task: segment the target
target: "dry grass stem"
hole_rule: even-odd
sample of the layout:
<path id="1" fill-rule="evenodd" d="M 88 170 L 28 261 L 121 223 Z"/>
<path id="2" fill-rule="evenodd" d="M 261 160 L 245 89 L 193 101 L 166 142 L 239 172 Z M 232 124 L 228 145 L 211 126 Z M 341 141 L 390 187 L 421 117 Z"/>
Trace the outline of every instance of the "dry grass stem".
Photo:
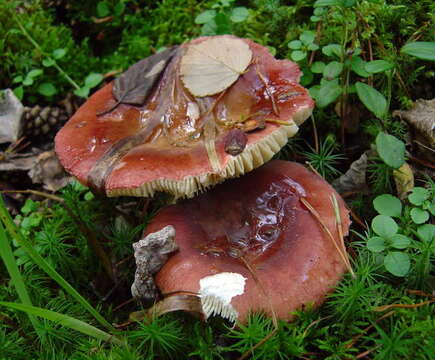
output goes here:
<path id="1" fill-rule="evenodd" d="M 318 221 L 321 226 L 333 243 L 341 258 L 346 267 L 353 277 L 355 277 L 353 270 L 350 265 L 347 255 L 348 254 L 343 252 L 343 251 L 337 243 L 329 229 L 323 221 L 318 213 L 312 206 L 305 198 L 300 198 L 300 200 L 307 208 Z"/>

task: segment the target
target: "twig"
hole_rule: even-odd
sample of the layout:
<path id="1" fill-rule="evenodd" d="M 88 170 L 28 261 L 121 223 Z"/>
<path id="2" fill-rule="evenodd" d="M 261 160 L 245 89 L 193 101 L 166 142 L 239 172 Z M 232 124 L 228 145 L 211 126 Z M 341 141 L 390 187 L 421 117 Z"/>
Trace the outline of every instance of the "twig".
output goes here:
<path id="1" fill-rule="evenodd" d="M 376 307 L 375 306 L 374 311 L 380 312 L 393 308 L 415 308 L 430 304 L 435 302 L 435 299 L 430 299 L 432 300 L 427 300 L 419 303 L 411 304 L 392 304 L 381 306 Z"/>
<path id="2" fill-rule="evenodd" d="M 380 344 L 379 344 L 373 348 L 361 353 L 356 356 L 356 359 L 358 359 L 362 358 L 366 356 L 372 352 L 377 349 L 382 345 Z"/>
<path id="3" fill-rule="evenodd" d="M 27 190 L 6 190 L 0 191 L 0 193 L 20 193 L 37 195 L 38 196 L 43 197 L 59 202 L 63 204 L 65 203 L 65 200 L 62 198 L 55 195 L 50 194 L 35 190 L 31 190 L 29 189 Z"/>
<path id="4" fill-rule="evenodd" d="M 265 77 L 261 73 L 258 68 L 258 66 L 256 66 L 256 72 L 258 76 L 262 82 L 265 87 L 265 90 L 270 99 L 271 99 L 272 107 L 274 114 L 279 117 L 279 110 L 276 104 L 276 102 L 272 92 L 270 91 L 268 83 Z"/>

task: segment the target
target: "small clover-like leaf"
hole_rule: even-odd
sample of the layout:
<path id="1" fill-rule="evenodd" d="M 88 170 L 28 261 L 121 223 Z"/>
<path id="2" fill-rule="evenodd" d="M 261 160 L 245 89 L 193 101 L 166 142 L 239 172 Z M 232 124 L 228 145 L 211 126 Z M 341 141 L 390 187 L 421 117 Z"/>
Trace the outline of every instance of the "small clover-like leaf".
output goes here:
<path id="1" fill-rule="evenodd" d="M 428 190 L 422 187 L 414 187 L 411 194 L 408 196 L 408 200 L 413 204 L 417 206 L 421 206 L 425 200 L 426 201 L 429 197 L 430 195 Z"/>
<path id="2" fill-rule="evenodd" d="M 384 259 L 384 264 L 387 270 L 392 274 L 396 276 L 401 277 L 405 276 L 408 272 L 410 267 L 410 262 L 409 255 L 406 253 L 395 251 L 387 253 Z"/>
<path id="3" fill-rule="evenodd" d="M 384 215 L 395 217 L 400 217 L 402 209 L 402 204 L 400 200 L 396 197 L 389 194 L 384 194 L 375 198 L 373 202 L 374 207 L 379 214 Z"/>
<path id="4" fill-rule="evenodd" d="M 299 37 L 302 42 L 306 45 L 308 45 L 314 42 L 316 36 L 314 32 L 310 31 L 304 31 Z"/>
<path id="5" fill-rule="evenodd" d="M 331 44 L 324 46 L 322 49 L 322 53 L 327 56 L 336 56 L 340 58 L 342 54 L 342 49 L 341 45 L 337 44 Z"/>
<path id="6" fill-rule="evenodd" d="M 370 251 L 375 252 L 380 252 L 384 250 L 386 248 L 384 239 L 380 237 L 375 236 L 375 237 L 370 238 L 367 243 L 367 247 Z"/>
<path id="7" fill-rule="evenodd" d="M 60 59 L 66 55 L 67 51 L 66 49 L 62 48 L 57 48 L 59 49 L 55 49 L 52 54 L 54 59 Z"/>
<path id="8" fill-rule="evenodd" d="M 249 12 L 247 8 L 245 7 L 235 7 L 231 12 L 230 18 L 233 22 L 237 23 L 245 21 L 248 17 L 249 16 Z"/>
<path id="9" fill-rule="evenodd" d="M 288 47 L 291 49 L 296 50 L 300 49 L 302 46 L 302 42 L 299 40 L 293 40 L 288 43 Z"/>
<path id="10" fill-rule="evenodd" d="M 421 240 L 426 242 L 430 242 L 435 240 L 435 225 L 431 224 L 425 224 L 418 227 L 417 232 L 418 235 Z"/>
<path id="11" fill-rule="evenodd" d="M 361 57 L 357 56 L 353 56 L 350 62 L 351 68 L 353 72 L 362 77 L 366 77 L 370 76 L 370 73 L 365 70 L 365 65 L 366 63 Z"/>
<path id="12" fill-rule="evenodd" d="M 57 92 L 57 90 L 53 84 L 45 82 L 45 83 L 40 84 L 38 88 L 38 92 L 42 95 L 49 97 L 55 95 Z"/>
<path id="13" fill-rule="evenodd" d="M 389 239 L 391 243 L 391 246 L 397 249 L 404 249 L 408 247 L 411 241 L 407 236 L 400 234 L 396 234 L 389 238 Z"/>
<path id="14" fill-rule="evenodd" d="M 293 61 L 297 62 L 302 60 L 306 57 L 307 53 L 303 51 L 297 50 L 296 50 L 291 53 L 291 57 Z"/>
<path id="15" fill-rule="evenodd" d="M 422 224 L 426 222 L 429 218 L 429 212 L 426 211 L 419 208 L 413 208 L 410 213 L 411 218 L 415 224 Z"/>
<path id="16" fill-rule="evenodd" d="M 314 73 L 323 73 L 325 67 L 325 63 L 320 61 L 317 61 L 313 63 L 311 67 L 311 71 Z"/>
<path id="17" fill-rule="evenodd" d="M 398 230 L 398 227 L 396 223 L 390 216 L 382 215 L 378 215 L 372 220 L 372 224 L 371 225 L 374 232 L 378 235 L 382 237 L 387 238 L 392 236 L 396 234 Z"/>
<path id="18" fill-rule="evenodd" d="M 323 75 L 326 79 L 331 80 L 337 77 L 342 72 L 343 68 L 343 64 L 336 61 L 332 61 L 325 66 L 323 73 Z"/>
<path id="19" fill-rule="evenodd" d="M 367 62 L 365 66 L 365 70 L 370 73 L 378 73 L 386 71 L 391 69 L 395 66 L 393 64 L 387 61 L 383 60 L 374 60 L 374 61 Z"/>
<path id="20" fill-rule="evenodd" d="M 214 10 L 206 10 L 198 15 L 195 19 L 194 22 L 197 24 L 205 24 L 213 20 L 216 15 L 216 11 Z"/>

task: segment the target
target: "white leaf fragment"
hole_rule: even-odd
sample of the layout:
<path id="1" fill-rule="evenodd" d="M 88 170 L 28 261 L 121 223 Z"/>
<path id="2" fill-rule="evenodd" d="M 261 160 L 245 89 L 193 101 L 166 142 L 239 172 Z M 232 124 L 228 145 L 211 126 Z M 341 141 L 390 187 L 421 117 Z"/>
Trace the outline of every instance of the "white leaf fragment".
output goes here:
<path id="1" fill-rule="evenodd" d="M 181 78 L 185 86 L 194 96 L 199 97 L 213 95 L 223 91 L 234 83 L 250 64 L 252 57 L 252 52 L 246 42 L 240 39 L 227 36 L 220 36 L 207 39 L 197 44 L 190 45 L 181 60 L 180 69 Z"/>
<path id="2" fill-rule="evenodd" d="M 233 322 L 237 319 L 238 313 L 231 304 L 231 301 L 233 297 L 243 294 L 246 280 L 247 279 L 240 274 L 227 272 L 224 272 L 205 277 L 200 280 L 200 288 L 199 293 L 203 310 L 207 318 L 213 315 L 219 315 L 224 318 L 228 319 Z"/>

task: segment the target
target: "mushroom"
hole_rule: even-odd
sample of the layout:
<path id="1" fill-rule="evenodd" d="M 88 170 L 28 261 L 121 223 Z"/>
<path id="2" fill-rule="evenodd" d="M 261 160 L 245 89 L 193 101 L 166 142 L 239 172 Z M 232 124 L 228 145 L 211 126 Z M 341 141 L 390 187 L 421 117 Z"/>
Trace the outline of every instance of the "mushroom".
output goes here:
<path id="1" fill-rule="evenodd" d="M 119 78 L 94 93 L 58 133 L 55 140 L 55 150 L 63 166 L 82 183 L 109 196 L 127 195 L 136 196 L 151 196 L 157 191 L 169 192 L 177 197 L 191 197 L 196 193 L 227 178 L 236 177 L 250 171 L 268 161 L 298 131 L 298 127 L 311 113 L 314 103 L 307 91 L 298 83 L 301 73 L 297 65 L 288 60 L 277 60 L 263 47 L 250 40 L 226 35 L 213 37 L 202 37 L 152 56 L 132 66 Z"/>
<path id="2" fill-rule="evenodd" d="M 347 234 L 350 223 L 348 212 L 344 202 L 331 186 L 320 177 L 297 163 L 274 160 L 242 177 L 230 180 L 199 196 L 161 210 L 148 226 L 145 234 L 151 234 L 170 224 L 175 230 L 175 240 L 180 250 L 172 255 L 156 276 L 156 283 L 163 294 L 192 292 L 200 294 L 204 315 L 218 314 L 233 320 L 237 318 L 242 322 L 246 322 L 248 314 L 253 311 L 262 311 L 285 320 L 291 320 L 293 312 L 309 304 L 319 305 L 339 281 L 346 269 L 346 265 L 337 248 L 343 249 L 331 200 L 333 194 L 337 199 L 343 235 Z M 304 204 L 310 204 L 318 214 L 322 223 L 313 214 Z M 332 237 L 328 236 L 321 224 L 328 228 Z"/>

